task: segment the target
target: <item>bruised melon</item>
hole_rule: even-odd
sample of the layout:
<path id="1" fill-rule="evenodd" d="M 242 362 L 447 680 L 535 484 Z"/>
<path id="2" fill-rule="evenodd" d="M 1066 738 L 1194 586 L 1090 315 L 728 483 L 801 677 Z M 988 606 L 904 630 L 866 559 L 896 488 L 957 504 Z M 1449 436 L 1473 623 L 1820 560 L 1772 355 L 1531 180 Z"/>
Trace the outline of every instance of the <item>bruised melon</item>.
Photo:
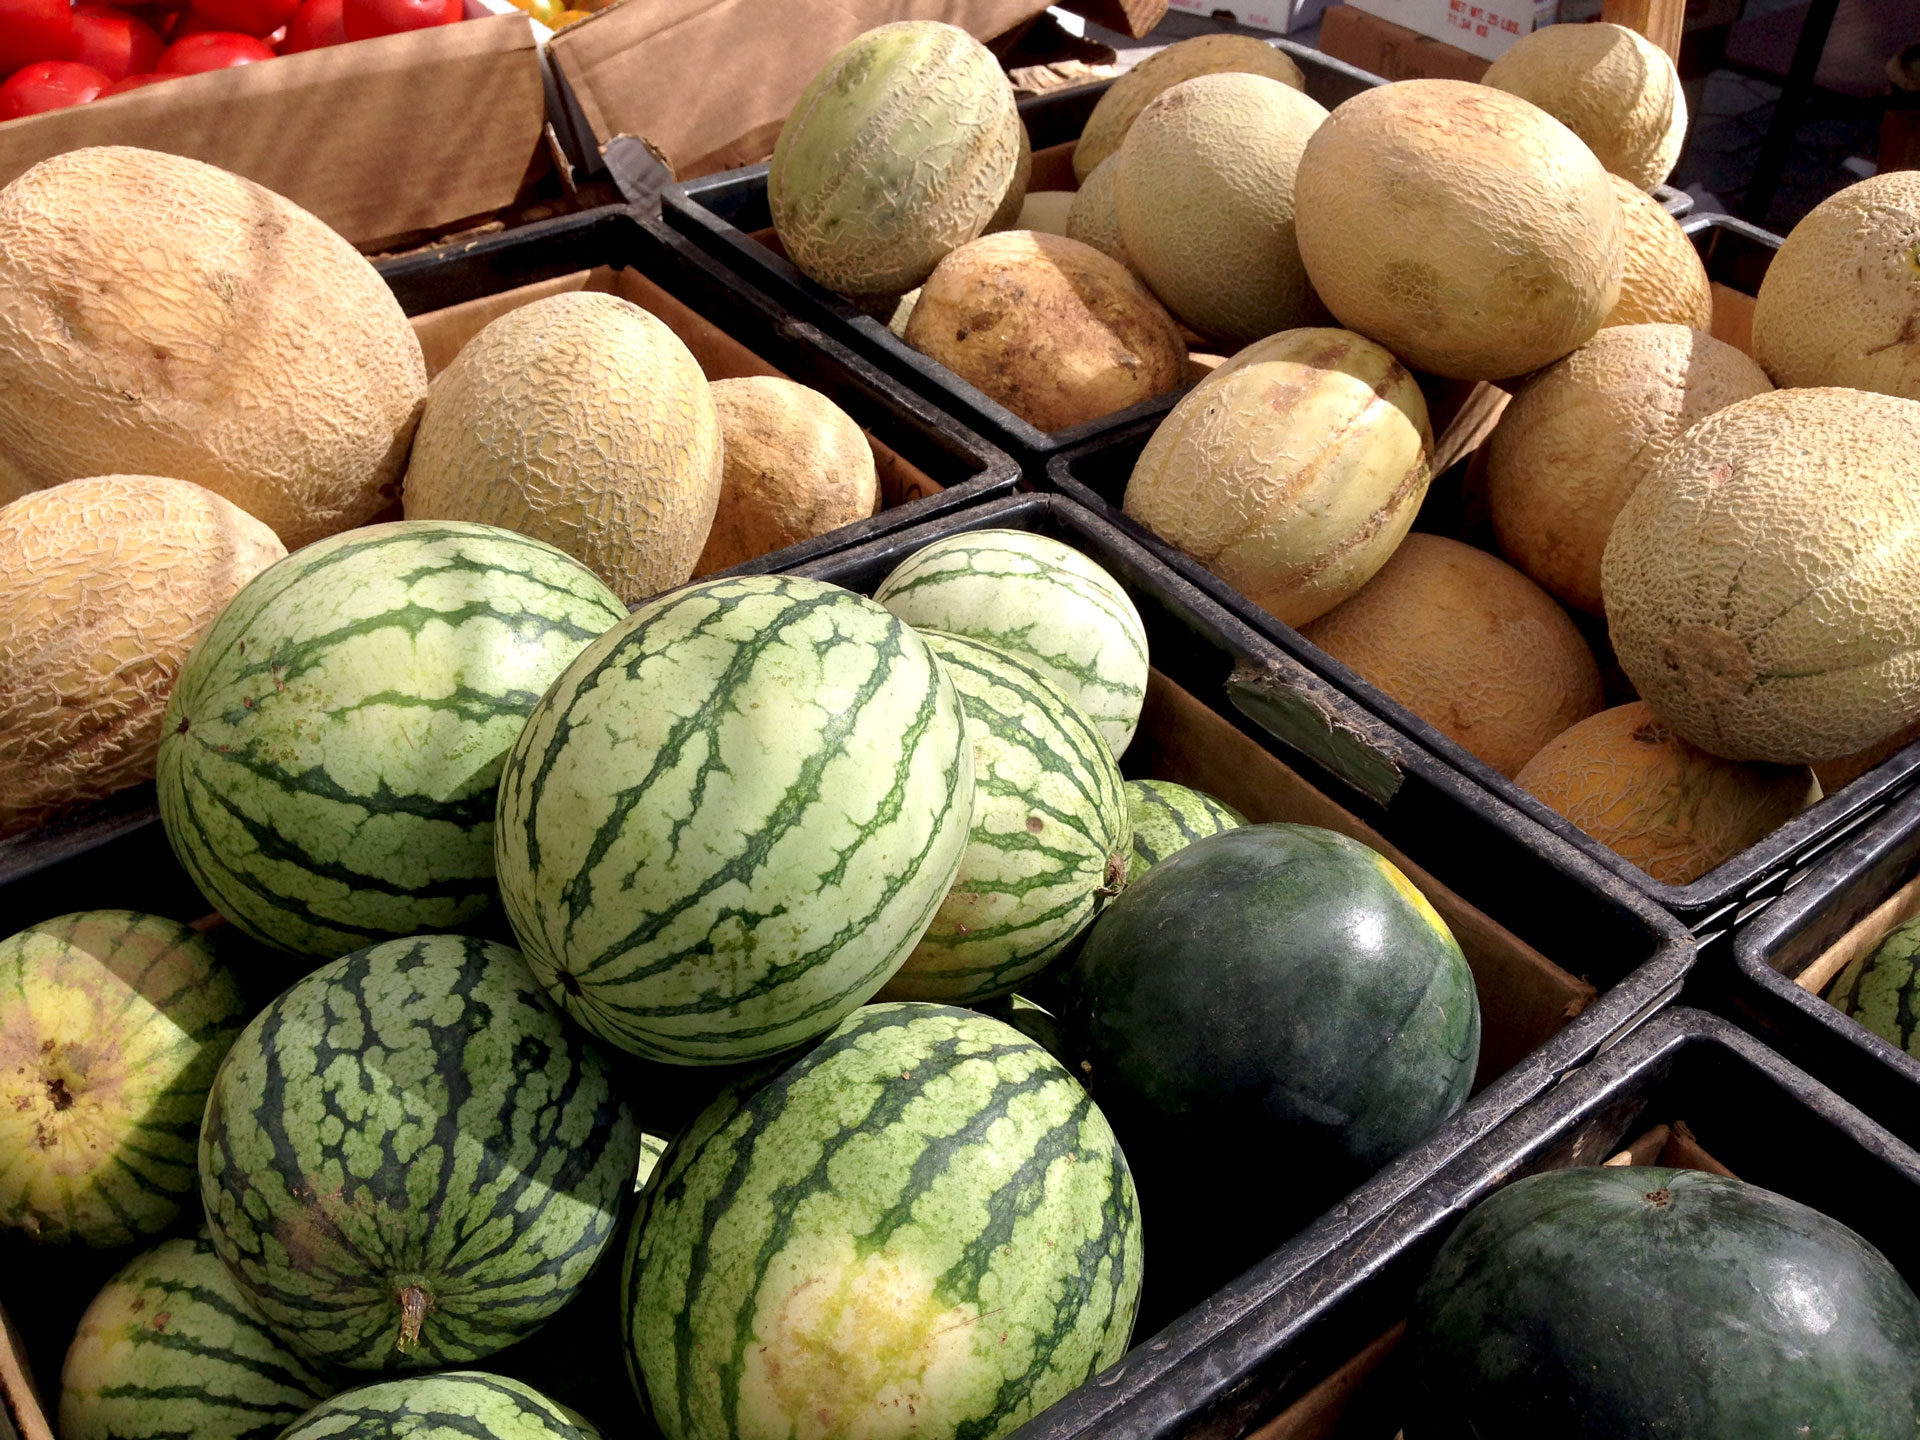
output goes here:
<path id="1" fill-rule="evenodd" d="M 1623 275 L 1619 299 L 1604 321 L 1602 328 L 1643 323 L 1672 323 L 1710 331 L 1713 317 L 1712 289 L 1701 256 L 1673 216 L 1651 196 L 1616 175 L 1611 177 L 1624 219 Z"/>

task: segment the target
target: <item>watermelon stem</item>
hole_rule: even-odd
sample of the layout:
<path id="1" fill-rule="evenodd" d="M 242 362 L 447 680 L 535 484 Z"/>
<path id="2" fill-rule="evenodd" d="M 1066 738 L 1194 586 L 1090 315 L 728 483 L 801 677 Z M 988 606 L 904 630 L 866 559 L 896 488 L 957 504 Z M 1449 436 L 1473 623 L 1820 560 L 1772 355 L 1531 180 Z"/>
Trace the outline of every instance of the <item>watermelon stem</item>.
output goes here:
<path id="1" fill-rule="evenodd" d="M 425 1315 L 435 1305 L 432 1296 L 419 1285 L 410 1285 L 403 1288 L 397 1296 L 401 1310 L 401 1322 L 397 1348 L 402 1353 L 409 1352 L 418 1341 Z"/>

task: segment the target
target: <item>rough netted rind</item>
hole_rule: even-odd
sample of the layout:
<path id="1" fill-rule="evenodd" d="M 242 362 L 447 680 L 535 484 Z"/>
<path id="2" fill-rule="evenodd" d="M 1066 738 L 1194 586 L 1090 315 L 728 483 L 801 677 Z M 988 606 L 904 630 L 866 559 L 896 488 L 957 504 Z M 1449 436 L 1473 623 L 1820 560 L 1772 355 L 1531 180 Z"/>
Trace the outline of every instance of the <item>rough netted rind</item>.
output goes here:
<path id="1" fill-rule="evenodd" d="M 266 944 L 328 958 L 372 941 L 477 924 L 496 908 L 492 820 L 500 766 L 540 695 L 585 646 L 627 614 L 617 598 L 579 563 L 534 539 L 481 525 L 411 521 L 366 528 L 308 547 L 260 574 L 229 604 L 190 655 L 165 712 L 158 766 L 159 807 L 173 851 L 205 895 L 234 923 Z"/>
<path id="2" fill-rule="evenodd" d="M 1118 758 L 1132 739 L 1144 701 L 1148 670 L 1148 649 L 1144 625 L 1134 604 L 1114 578 L 1087 556 L 1055 539 L 1024 531 L 979 529 L 926 545 L 890 573 L 875 592 L 875 598 L 909 625 L 964 635 L 1035 663 L 1042 673 L 1090 716 Z"/>
<path id="3" fill-rule="evenodd" d="M 198 1236 L 169 1239 L 131 1261 L 107 1282 L 84 1313 L 62 1368 L 58 1417 L 60 1440 L 276 1440 L 285 1428 L 336 1389 L 332 1381 L 279 1339 L 242 1294 L 202 1231 Z"/>
<path id="4" fill-rule="evenodd" d="M 1775 390 L 1721 409 L 1686 432 L 1639 484 L 1616 519 L 1603 560 L 1605 610 L 1618 660 L 1642 697 L 1687 740 L 1724 759 L 1816 764 L 1864 749 L 1920 715 L 1920 402 L 1838 388 Z"/>
<path id="5" fill-rule="evenodd" d="M 604 1058 L 547 1001 L 520 954 L 507 947 L 463 936 L 427 936 L 375 945 L 321 968 L 285 991 L 242 1033 L 214 1081 L 200 1139 L 200 1187 L 213 1244 L 248 1299 L 283 1338 L 314 1358 L 354 1370 L 419 1370 L 469 1363 L 531 1334 L 577 1292 L 613 1238 L 638 1167 L 639 1133 Z M 409 1291 L 417 1291 L 417 1339 L 402 1329 Z"/>
<path id="6" fill-rule="evenodd" d="M 623 1308 L 631 1362 L 668 1440 L 770 1440 L 857 1434 L 869 1440 L 989 1440 L 1014 1429 L 1122 1355 L 1133 1322 L 1141 1278 L 1141 1228 L 1133 1181 L 1111 1130 L 1082 1087 L 1042 1048 L 1001 1022 L 966 1010 L 912 1003 L 866 1007 L 755 1093 L 724 1097 L 676 1146 L 628 1247 Z"/>
<path id="7" fill-rule="evenodd" d="M 43 161 L 0 190 L 0 502 L 76 478 L 121 473 L 169 476 L 203 485 L 272 527 L 290 550 L 371 519 L 393 502 L 428 384 L 422 349 L 388 284 L 348 242 L 306 211 L 250 181 L 187 157 L 109 145 L 72 150 Z"/>
<path id="8" fill-rule="evenodd" d="M 1127 878 L 1130 884 L 1163 859 L 1200 839 L 1247 824 L 1244 816 L 1212 796 L 1165 780 L 1129 780 L 1124 786 L 1131 827 L 1131 841 Z"/>
<path id="9" fill-rule="evenodd" d="M 1834 981 L 1825 996 L 1832 1004 L 1905 1053 L 1920 1058 L 1920 970 L 1920 921 L 1910 920 L 1889 932 L 1872 952 L 1855 957 Z"/>
<path id="10" fill-rule="evenodd" d="M 921 638 L 882 607 L 851 592 L 807 578 L 766 576 L 708 581 L 649 604 L 584 652 L 536 708 L 510 758 L 500 787 L 498 853 L 505 908 L 538 977 L 571 1016 L 605 1040 L 648 1058 L 695 1064 L 730 1063 L 778 1053 L 819 1035 L 880 989 L 915 946 L 951 885 L 967 840 L 973 800 L 973 767 L 958 696 Z"/>
<path id="11" fill-rule="evenodd" d="M 477 1371 L 451 1371 L 443 1373 L 377 1382 L 335 1395 L 286 1429 L 278 1440 L 479 1440 L 601 1440 L 600 1432 L 582 1417 L 517 1380 Z"/>
<path id="12" fill-rule="evenodd" d="M 1117 157 L 1109 156 L 1087 178 L 1075 194 L 1067 216 L 1065 231 L 1067 237 L 1092 246 L 1114 260 L 1131 268 L 1119 227 L 1115 201 L 1119 171 Z"/>
<path id="13" fill-rule="evenodd" d="M 240 1032 L 246 1008 L 238 983 L 204 937 L 175 920 L 132 911 L 99 909 L 45 920 L 0 942 L 0 1229 L 18 1229 L 40 1242 L 119 1246 L 159 1233 L 177 1218 L 195 1193 L 195 1142 L 208 1091 L 223 1057 Z"/>
<path id="14" fill-rule="evenodd" d="M 974 639 L 928 631 L 924 637 L 960 696 L 974 758 L 975 796 L 969 840 L 952 887 L 922 940 L 881 993 L 882 998 L 970 1004 L 1009 993 L 1056 958 L 1122 888 L 1131 835 L 1121 773 L 1105 740 L 1090 718 L 1030 662 Z"/>
<path id="15" fill-rule="evenodd" d="M 1623 271 L 1619 299 L 1604 321 L 1602 328 L 1645 323 L 1672 323 L 1710 331 L 1713 319 L 1713 291 L 1701 255 L 1676 219 L 1654 198 L 1618 176 L 1610 176 L 1623 216 Z"/>
<path id="16" fill-rule="evenodd" d="M 946 253 L 983 233 L 1007 194 L 1018 165 L 1022 129 L 1010 85 L 991 51 L 956 26 L 930 21 L 905 21 L 872 29 L 834 54 L 797 100 L 777 139 L 767 181 L 773 227 L 796 266 L 827 288 L 854 295 L 896 295 L 921 283 Z"/>

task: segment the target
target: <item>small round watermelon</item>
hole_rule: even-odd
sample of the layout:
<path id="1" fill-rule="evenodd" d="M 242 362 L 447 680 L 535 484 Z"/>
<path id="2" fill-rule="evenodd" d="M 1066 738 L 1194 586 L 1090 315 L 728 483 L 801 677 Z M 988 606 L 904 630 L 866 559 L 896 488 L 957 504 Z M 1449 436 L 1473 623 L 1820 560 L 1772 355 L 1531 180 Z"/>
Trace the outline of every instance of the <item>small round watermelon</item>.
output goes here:
<path id="1" fill-rule="evenodd" d="M 1128 780 L 1125 785 L 1131 828 L 1131 850 L 1127 874 L 1129 884 L 1137 880 L 1155 864 L 1197 840 L 1246 824 L 1245 817 L 1212 796 L 1166 780 Z"/>
<path id="2" fill-rule="evenodd" d="M 1761 1437 L 1876 1440 L 1920 1434 L 1920 1299 L 1880 1253 L 1854 1232 L 1803 1204 L 1739 1180 L 1701 1172 L 1647 1167 L 1599 1167 L 1551 1171 L 1514 1181 L 1474 1208 L 1443 1245 L 1415 1299 L 1407 1336 L 1414 1392 L 1407 1407 L 1406 1440 L 1655 1440 L 1757 1440 Z"/>
<path id="3" fill-rule="evenodd" d="M 158 806 L 175 855 L 209 900 L 246 933 L 283 950 L 330 959 L 377 940 L 476 926 L 497 907 L 492 830 L 500 766 L 538 698 L 582 648 L 627 615 L 616 596 L 579 562 L 534 539 L 484 525 L 415 521 L 359 528 L 306 547 L 262 572 L 234 598 L 192 650 L 168 701 L 158 759 Z"/>
<path id="4" fill-rule="evenodd" d="M 316 1358 L 354 1370 L 419 1369 L 469 1363 L 532 1333 L 579 1289 L 612 1239 L 639 1164 L 639 1134 L 605 1060 L 554 1010 L 517 951 L 481 940 L 450 936 L 386 942 L 322 967 L 287 990 L 247 1027 L 222 1066 L 208 1101 L 200 1148 L 201 1187 L 212 1241 L 244 1293 L 283 1337 Z"/>
<path id="5" fill-rule="evenodd" d="M 320 1404 L 284 1431 L 278 1440 L 480 1440 L 602 1440 L 599 1432 L 581 1416 L 518 1381 L 476 1371 L 451 1371 L 437 1374 L 384 1381 L 346 1391 Z"/>
<path id="6" fill-rule="evenodd" d="M 1099 1109 L 1052 1057 L 1009 1026 L 969 1010 L 913 1002 L 863 1007 L 807 1054 L 758 1087 L 730 1088 L 670 1150 L 628 1245 L 625 1304 L 634 1371 L 668 1440 L 772 1440 L 845 1435 L 989 1440 L 1014 1429 L 1122 1355 L 1134 1318 L 1141 1273 L 1141 1223 L 1128 1167 Z"/>
<path id="7" fill-rule="evenodd" d="M 1837 977 L 1826 994 L 1829 1001 L 1880 1037 L 1910 1055 L 1920 1058 L 1920 920 L 1911 920 L 1890 932 L 1870 955 L 1857 958 Z"/>

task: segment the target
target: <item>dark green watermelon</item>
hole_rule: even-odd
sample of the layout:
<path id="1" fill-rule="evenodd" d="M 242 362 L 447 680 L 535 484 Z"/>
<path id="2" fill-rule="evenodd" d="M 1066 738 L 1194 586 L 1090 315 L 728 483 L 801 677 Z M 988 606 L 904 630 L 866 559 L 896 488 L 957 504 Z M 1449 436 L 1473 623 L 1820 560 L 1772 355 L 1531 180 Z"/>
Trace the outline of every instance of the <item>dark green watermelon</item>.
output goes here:
<path id="1" fill-rule="evenodd" d="M 1920 1435 L 1920 1300 L 1881 1254 L 1851 1230 L 1802 1204 L 1741 1181 L 1684 1169 L 1606 1167 L 1553 1171 L 1515 1181 L 1475 1208 L 1442 1247 L 1416 1298 L 1407 1336 L 1415 1396 L 1406 1409 L 1406 1440 L 1773 1440 L 1891 1440 Z"/>
<path id="2" fill-rule="evenodd" d="M 1893 929 L 1870 955 L 1855 959 L 1833 983 L 1826 995 L 1829 1001 L 1870 1030 L 1908 1054 L 1920 1057 L 1920 918 Z"/>

